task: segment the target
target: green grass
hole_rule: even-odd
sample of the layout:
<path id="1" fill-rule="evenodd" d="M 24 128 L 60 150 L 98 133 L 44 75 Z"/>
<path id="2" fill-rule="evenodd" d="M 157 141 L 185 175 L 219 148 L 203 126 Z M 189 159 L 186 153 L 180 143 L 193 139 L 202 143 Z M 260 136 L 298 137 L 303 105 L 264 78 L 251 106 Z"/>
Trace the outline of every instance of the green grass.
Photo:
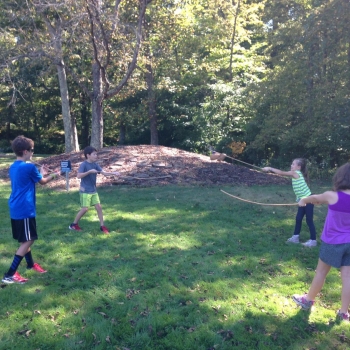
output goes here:
<path id="1" fill-rule="evenodd" d="M 39 186 L 37 193 L 37 222 L 39 239 L 33 246 L 33 257 L 50 272 L 41 275 L 25 270 L 25 261 L 21 264 L 19 272 L 31 280 L 25 285 L 9 285 L 0 287 L 0 349 L 221 349 L 346 349 L 349 345 L 349 327 L 334 321 L 335 311 L 339 308 L 341 286 L 337 269 L 331 272 L 312 312 L 301 311 L 291 300 L 291 294 L 306 292 L 312 280 L 318 257 L 318 250 L 284 243 L 292 234 L 296 207 L 267 207 L 248 204 L 230 198 L 221 193 L 218 187 L 100 188 L 99 193 L 104 212 L 106 225 L 112 231 L 110 235 L 101 234 L 95 209 L 91 209 L 81 221 L 83 232 L 68 231 L 68 227 L 79 209 L 78 193 L 60 188 L 49 190 Z M 6 272 L 18 244 L 12 239 L 7 207 L 9 183 L 0 182 L 0 219 L 3 224 L 0 230 L 0 271 Z M 242 187 L 226 186 L 225 191 L 261 202 L 291 203 L 294 199 L 290 186 Z M 326 211 L 326 207 L 317 207 L 314 212 L 317 231 L 321 231 Z M 305 223 L 300 240 L 308 240 L 309 234 Z M 315 192 L 324 191 L 327 187 L 314 188 Z"/>
<path id="2" fill-rule="evenodd" d="M 2 170 L 9 167 L 13 162 L 16 158 L 16 156 L 12 153 L 8 153 L 10 154 L 0 154 L 0 170 Z M 32 158 L 34 162 L 43 158 L 46 158 L 47 156 L 48 155 L 36 154 Z"/>

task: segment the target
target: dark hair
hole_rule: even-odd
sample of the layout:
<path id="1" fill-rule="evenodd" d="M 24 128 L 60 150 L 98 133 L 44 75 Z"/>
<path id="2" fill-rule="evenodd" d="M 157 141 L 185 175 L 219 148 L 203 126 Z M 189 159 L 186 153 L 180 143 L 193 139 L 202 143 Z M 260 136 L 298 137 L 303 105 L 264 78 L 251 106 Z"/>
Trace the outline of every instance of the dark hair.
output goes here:
<path id="1" fill-rule="evenodd" d="M 30 149 L 34 148 L 34 143 L 32 139 L 27 138 L 22 135 L 21 136 L 17 136 L 11 143 L 11 145 L 12 149 L 17 156 L 22 157 L 25 150 L 32 150 Z"/>
<path id="2" fill-rule="evenodd" d="M 309 176 L 307 167 L 307 163 L 306 159 L 302 158 L 296 158 L 295 160 L 297 163 L 299 167 L 300 165 L 300 170 L 303 175 L 304 179 L 305 179 L 306 183 L 309 183 Z"/>
<path id="3" fill-rule="evenodd" d="M 87 160 L 87 155 L 91 155 L 91 153 L 96 152 L 97 152 L 96 148 L 95 148 L 91 146 L 86 146 L 88 147 L 85 147 L 84 151 L 84 155 Z"/>
<path id="4" fill-rule="evenodd" d="M 338 169 L 333 177 L 333 189 L 334 191 L 345 190 L 349 190 L 350 188 L 350 163 L 346 163 L 339 168 Z"/>

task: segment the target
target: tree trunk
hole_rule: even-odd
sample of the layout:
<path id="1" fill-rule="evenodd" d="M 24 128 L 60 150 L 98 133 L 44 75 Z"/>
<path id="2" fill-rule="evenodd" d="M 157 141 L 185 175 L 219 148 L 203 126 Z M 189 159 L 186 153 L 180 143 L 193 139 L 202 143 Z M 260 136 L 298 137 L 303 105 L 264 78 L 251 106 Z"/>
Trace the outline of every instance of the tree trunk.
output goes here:
<path id="1" fill-rule="evenodd" d="M 76 151 L 79 151 L 79 148 L 77 132 L 75 119 L 71 118 L 69 99 L 68 88 L 67 80 L 63 62 L 62 61 L 60 65 L 56 65 L 58 74 L 59 83 L 61 99 L 62 113 L 64 127 L 65 139 L 65 152 L 68 153 Z"/>
<path id="2" fill-rule="evenodd" d="M 103 103 L 104 97 L 103 99 L 102 82 L 101 71 L 99 65 L 95 62 L 92 66 L 93 87 L 92 100 L 92 122 L 91 129 L 92 127 L 91 136 L 91 145 L 97 149 L 101 149 L 103 146 Z"/>
<path id="3" fill-rule="evenodd" d="M 11 135 L 10 137 L 11 127 L 11 123 L 13 120 L 14 109 L 12 103 L 11 103 L 8 108 L 8 116 L 6 124 L 6 131 L 5 136 L 6 134 L 6 139 L 9 143 L 10 145 L 11 139 L 10 141 Z"/>
<path id="4" fill-rule="evenodd" d="M 136 67 L 137 60 L 142 40 L 142 32 L 143 22 L 147 5 L 152 0 L 140 0 L 139 12 L 136 33 L 136 42 L 134 46 L 132 58 L 127 70 L 124 76 L 121 80 L 118 85 L 111 89 L 107 74 L 107 70 L 111 63 L 111 42 L 107 32 L 110 30 L 105 30 L 104 26 L 101 21 L 101 1 L 91 2 L 87 7 L 90 23 L 90 38 L 94 49 L 93 53 L 94 61 L 92 68 L 93 91 L 91 95 L 92 105 L 91 146 L 99 149 L 103 147 L 103 104 L 104 100 L 108 99 L 118 94 L 127 82 Z M 115 4 L 115 21 L 119 21 L 119 17 L 118 12 L 121 1 L 117 0 Z"/>
<path id="5" fill-rule="evenodd" d="M 151 140 L 150 144 L 153 145 L 157 145 L 159 144 L 157 124 L 156 103 L 155 93 L 154 88 L 154 77 L 153 72 L 152 65 L 153 64 L 150 63 L 146 64 L 146 79 L 148 94 L 148 112 L 150 124 L 150 128 Z"/>
<path id="6" fill-rule="evenodd" d="M 124 123 L 123 122 L 120 126 L 119 137 L 119 145 L 123 145 L 125 144 L 126 134 L 126 127 Z"/>
<path id="7" fill-rule="evenodd" d="M 242 0 L 238 0 L 238 2 L 235 13 L 234 24 L 232 32 L 231 40 L 230 45 L 230 54 L 229 73 L 229 81 L 232 82 L 233 80 L 233 51 L 235 42 L 236 30 L 237 24 L 237 20 L 239 15 L 240 7 L 240 1 Z"/>
<path id="8" fill-rule="evenodd" d="M 350 40 L 348 43 L 347 54 L 347 58 L 348 68 L 350 68 Z M 349 90 L 350 92 L 350 76 L 347 80 L 348 91 Z"/>
<path id="9" fill-rule="evenodd" d="M 81 114 L 81 121 L 82 125 L 81 132 L 81 140 L 83 148 L 84 148 L 90 144 L 90 132 L 89 134 L 90 127 L 88 109 L 88 100 L 85 94 L 81 92 L 80 96 Z"/>
<path id="10" fill-rule="evenodd" d="M 67 79 L 66 74 L 65 65 L 63 60 L 62 45 L 62 41 L 61 37 L 62 33 L 61 23 L 58 18 L 55 23 L 56 26 L 54 28 L 48 18 L 44 16 L 44 20 L 48 29 L 50 36 L 52 40 L 55 52 L 56 58 L 55 64 L 57 69 L 60 91 L 62 111 L 63 122 L 64 126 L 65 140 L 65 152 L 70 153 L 68 152 L 79 151 L 78 137 L 77 132 L 75 119 L 72 121 L 70 110 L 69 96 Z"/>
<path id="11" fill-rule="evenodd" d="M 307 113 L 306 117 L 310 117 L 310 119 L 313 115 L 314 103 L 314 78 L 315 74 L 314 67 L 316 66 L 314 62 L 316 51 L 316 46 L 315 44 L 311 46 L 310 51 L 308 57 L 308 76 L 306 80 L 307 98 L 308 101 L 307 106 L 306 113 Z"/>

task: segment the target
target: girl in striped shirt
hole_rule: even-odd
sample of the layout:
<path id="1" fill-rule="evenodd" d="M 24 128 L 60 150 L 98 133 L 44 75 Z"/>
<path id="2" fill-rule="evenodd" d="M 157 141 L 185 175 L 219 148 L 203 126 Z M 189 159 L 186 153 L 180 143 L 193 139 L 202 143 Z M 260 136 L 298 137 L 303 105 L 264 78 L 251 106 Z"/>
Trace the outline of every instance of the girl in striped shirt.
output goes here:
<path id="1" fill-rule="evenodd" d="M 293 160 L 290 171 L 283 171 L 270 167 L 266 167 L 262 168 L 263 171 L 275 173 L 279 175 L 291 177 L 293 189 L 296 196 L 296 201 L 299 202 L 301 198 L 305 198 L 311 195 L 310 189 L 308 185 L 308 173 L 306 164 L 306 160 L 302 158 L 298 158 Z M 314 226 L 313 217 L 314 206 L 312 203 L 308 203 L 306 206 L 298 207 L 298 211 L 296 216 L 296 220 L 294 232 L 293 236 L 288 239 L 286 243 L 292 243 L 299 244 L 299 237 L 301 229 L 304 216 L 306 216 L 306 221 L 309 228 L 310 234 L 310 239 L 306 242 L 302 244 L 307 247 L 312 247 L 317 246 L 315 224 Z"/>

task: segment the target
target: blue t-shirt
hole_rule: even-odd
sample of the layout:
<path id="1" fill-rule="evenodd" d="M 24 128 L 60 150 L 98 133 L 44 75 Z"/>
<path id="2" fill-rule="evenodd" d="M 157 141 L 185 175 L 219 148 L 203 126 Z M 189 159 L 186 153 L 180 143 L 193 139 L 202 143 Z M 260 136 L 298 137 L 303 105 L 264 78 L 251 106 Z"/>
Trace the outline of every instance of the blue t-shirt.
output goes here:
<path id="1" fill-rule="evenodd" d="M 28 163 L 21 160 L 17 160 L 10 166 L 9 173 L 11 184 L 11 189 L 12 191 L 9 198 L 8 203 L 10 210 L 10 215 L 11 219 L 19 219 L 32 218 L 36 216 L 36 183 L 42 179 L 42 176 L 34 164 Z"/>

